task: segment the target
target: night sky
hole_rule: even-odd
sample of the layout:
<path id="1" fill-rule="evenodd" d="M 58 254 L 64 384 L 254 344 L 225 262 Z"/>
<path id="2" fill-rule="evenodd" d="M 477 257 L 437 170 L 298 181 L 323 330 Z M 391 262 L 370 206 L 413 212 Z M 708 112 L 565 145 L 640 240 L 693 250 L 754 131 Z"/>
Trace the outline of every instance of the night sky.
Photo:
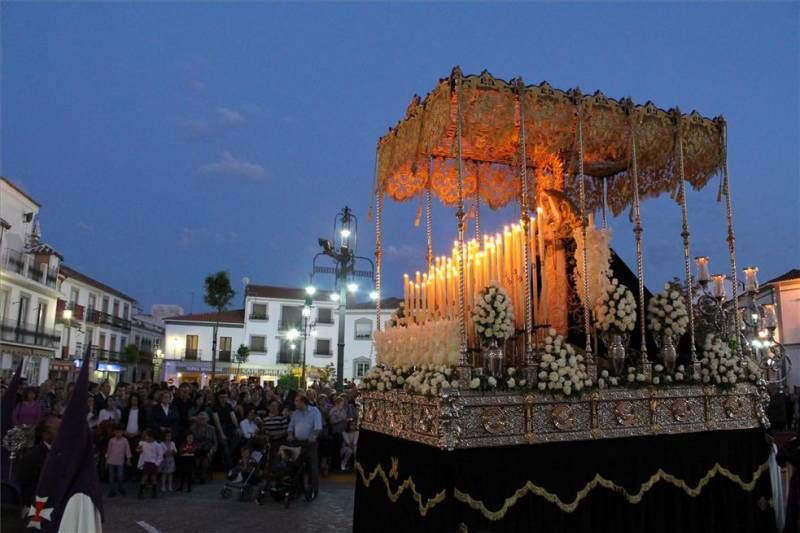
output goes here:
<path id="1" fill-rule="evenodd" d="M 23 187 L 42 204 L 42 237 L 65 255 L 66 263 L 136 297 L 146 310 L 153 303 L 178 303 L 196 311 L 202 308 L 202 280 L 207 273 L 227 268 L 240 295 L 242 276 L 260 284 L 305 285 L 319 236 L 330 236 L 334 214 L 347 203 L 360 216 L 359 254 L 372 256 L 375 225 L 368 220 L 377 139 L 402 116 L 413 94 L 425 94 L 458 63 L 467 74 L 487 70 L 506 80 L 521 74 L 528 84 L 546 80 L 558 88 L 603 93 L 714 116 L 724 114 L 729 124 L 729 159 L 739 266 L 758 265 L 762 282 L 800 264 L 798 67 L 800 7 L 796 3 L 656 4 L 411 4 L 403 5 L 251 3 L 2 3 L 2 145 L 0 172 Z M 679 207 L 665 197 L 642 204 L 646 280 L 651 289 L 683 271 Z M 385 205 L 385 295 L 399 294 L 401 275 L 424 264 L 424 225 L 414 228 L 415 203 Z M 724 206 L 715 202 L 718 177 L 704 191 L 688 194 L 693 255 L 710 255 L 712 272 L 728 272 Z M 446 252 L 456 233 L 453 212 L 438 206 L 433 213 L 437 252 Z M 626 214 L 615 220 L 613 246 L 633 266 L 633 235 Z M 482 226 L 493 230 L 516 216 L 513 209 L 483 218 Z"/>

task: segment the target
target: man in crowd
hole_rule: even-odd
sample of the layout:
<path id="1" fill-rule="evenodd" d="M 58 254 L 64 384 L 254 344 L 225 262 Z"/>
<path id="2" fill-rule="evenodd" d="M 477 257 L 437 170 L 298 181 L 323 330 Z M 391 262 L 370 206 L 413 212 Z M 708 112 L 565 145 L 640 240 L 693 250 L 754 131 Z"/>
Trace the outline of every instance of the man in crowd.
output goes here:
<path id="1" fill-rule="evenodd" d="M 95 395 L 94 402 L 94 408 L 95 414 L 99 414 L 99 411 L 103 409 L 107 406 L 107 399 L 111 394 L 111 387 L 108 381 L 104 381 L 100 386 L 100 391 Z"/>
<path id="2" fill-rule="evenodd" d="M 301 394 L 297 394 L 294 401 L 295 409 L 288 426 L 288 440 L 301 445 L 306 456 L 307 462 L 309 467 L 312 487 L 312 499 L 317 497 L 319 486 L 319 464 L 318 437 L 323 427 L 321 413 L 316 407 L 309 405 L 306 397 Z"/>
<path id="3" fill-rule="evenodd" d="M 189 430 L 191 422 L 189 419 L 189 410 L 192 406 L 194 402 L 191 396 L 191 388 L 189 384 L 185 382 L 179 386 L 177 395 L 172 403 L 179 417 L 179 432 L 176 436 L 176 440 L 182 442 L 186 434 Z"/>

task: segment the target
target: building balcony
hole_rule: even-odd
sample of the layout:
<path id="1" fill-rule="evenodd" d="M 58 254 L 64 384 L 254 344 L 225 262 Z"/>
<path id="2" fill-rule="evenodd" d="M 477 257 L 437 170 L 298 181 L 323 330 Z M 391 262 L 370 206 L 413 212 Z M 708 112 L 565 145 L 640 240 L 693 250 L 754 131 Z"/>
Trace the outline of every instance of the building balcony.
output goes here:
<path id="1" fill-rule="evenodd" d="M 268 314 L 256 313 L 251 313 L 247 316 L 249 320 L 254 320 L 267 321 L 269 320 L 269 316 Z"/>
<path id="2" fill-rule="evenodd" d="M 25 271 L 25 257 L 23 253 L 12 249 L 7 249 L 2 258 L 2 263 L 3 267 L 16 274 L 23 275 Z"/>
<path id="3" fill-rule="evenodd" d="M 230 362 L 232 354 L 231 350 L 220 350 L 218 353 L 217 360 L 221 362 Z"/>
<path id="4" fill-rule="evenodd" d="M 57 282 L 57 276 L 55 272 L 51 271 L 46 272 L 40 265 L 35 265 L 33 256 L 21 251 L 11 249 L 7 249 L 4 253 L 2 259 L 2 268 L 22 276 L 24 276 L 38 283 L 52 288 L 56 288 Z"/>
<path id="5" fill-rule="evenodd" d="M 104 349 L 94 348 L 92 350 L 92 355 L 99 361 L 121 361 L 123 358 L 123 354 L 117 351 L 108 350 Z"/>
<path id="6" fill-rule="evenodd" d="M 185 349 L 182 353 L 183 359 L 188 360 L 198 360 L 202 359 L 202 350 L 196 349 Z"/>
<path id="7" fill-rule="evenodd" d="M 86 320 L 96 324 L 103 325 L 107 325 L 116 328 L 129 331 L 131 328 L 131 321 L 123 318 L 119 317 L 94 309 Z"/>
<path id="8" fill-rule="evenodd" d="M 86 315 L 84 306 L 68 302 L 62 299 L 58 299 L 56 307 L 56 321 L 63 324 L 67 324 L 73 321 L 83 321 Z M 64 319 L 64 310 L 72 310 L 72 317 L 69 321 Z"/>
<path id="9" fill-rule="evenodd" d="M 10 320 L 3 320 L 0 324 L 0 340 L 8 342 L 12 342 L 27 345 L 48 348 L 57 348 L 60 342 L 60 337 L 54 329 L 45 328 L 34 324 L 20 323 Z"/>
<path id="10" fill-rule="evenodd" d="M 331 357 L 333 354 L 331 349 L 323 350 L 316 350 L 315 348 L 314 354 L 315 356 L 324 357 Z"/>

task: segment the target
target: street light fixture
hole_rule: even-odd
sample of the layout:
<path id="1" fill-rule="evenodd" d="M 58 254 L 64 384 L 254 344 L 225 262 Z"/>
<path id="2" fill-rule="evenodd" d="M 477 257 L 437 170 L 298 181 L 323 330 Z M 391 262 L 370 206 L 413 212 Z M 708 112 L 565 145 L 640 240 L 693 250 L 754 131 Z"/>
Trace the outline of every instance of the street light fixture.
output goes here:
<path id="1" fill-rule="evenodd" d="M 338 329 L 336 390 L 340 393 L 343 389 L 343 378 L 345 335 L 345 316 L 348 292 L 355 294 L 358 290 L 356 279 L 368 279 L 373 284 L 375 268 L 371 259 L 356 255 L 357 233 L 358 220 L 349 207 L 345 207 L 334 217 L 334 235 L 340 235 L 338 248 L 329 240 L 320 237 L 319 243 L 323 250 L 314 256 L 311 279 L 316 273 L 335 274 L 337 291 L 332 292 L 330 296 L 331 301 L 338 302 Z M 325 257 L 334 263 L 334 267 L 317 265 L 320 257 Z M 369 269 L 360 270 L 356 269 L 356 262 L 369 264 Z"/>

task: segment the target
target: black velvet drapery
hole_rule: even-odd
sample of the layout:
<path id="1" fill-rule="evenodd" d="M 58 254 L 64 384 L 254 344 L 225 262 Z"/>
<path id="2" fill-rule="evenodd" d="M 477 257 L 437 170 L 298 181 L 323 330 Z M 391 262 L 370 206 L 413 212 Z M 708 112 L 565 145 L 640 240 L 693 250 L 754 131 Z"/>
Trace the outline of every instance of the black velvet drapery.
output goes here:
<path id="1" fill-rule="evenodd" d="M 353 532 L 358 533 L 484 531 L 520 532 L 702 532 L 771 532 L 775 530 L 768 470 L 764 467 L 769 454 L 762 430 L 708 432 L 670 436 L 643 437 L 446 451 L 362 429 L 359 440 Z M 543 497 L 529 492 L 514 499 L 515 493 L 529 482 L 555 495 L 567 505 L 598 474 L 634 495 L 659 469 L 686 484 L 692 495 L 662 478 L 645 491 L 638 503 L 633 503 L 620 491 L 596 485 L 569 513 Z M 485 511 L 475 510 L 463 501 L 465 494 L 484 503 Z M 692 492 L 710 471 L 716 471 L 697 493 Z M 716 464 L 740 479 L 738 483 L 725 477 Z M 499 511 L 510 497 L 506 514 L 502 517 L 490 514 Z M 442 500 L 425 508 L 443 490 Z"/>

